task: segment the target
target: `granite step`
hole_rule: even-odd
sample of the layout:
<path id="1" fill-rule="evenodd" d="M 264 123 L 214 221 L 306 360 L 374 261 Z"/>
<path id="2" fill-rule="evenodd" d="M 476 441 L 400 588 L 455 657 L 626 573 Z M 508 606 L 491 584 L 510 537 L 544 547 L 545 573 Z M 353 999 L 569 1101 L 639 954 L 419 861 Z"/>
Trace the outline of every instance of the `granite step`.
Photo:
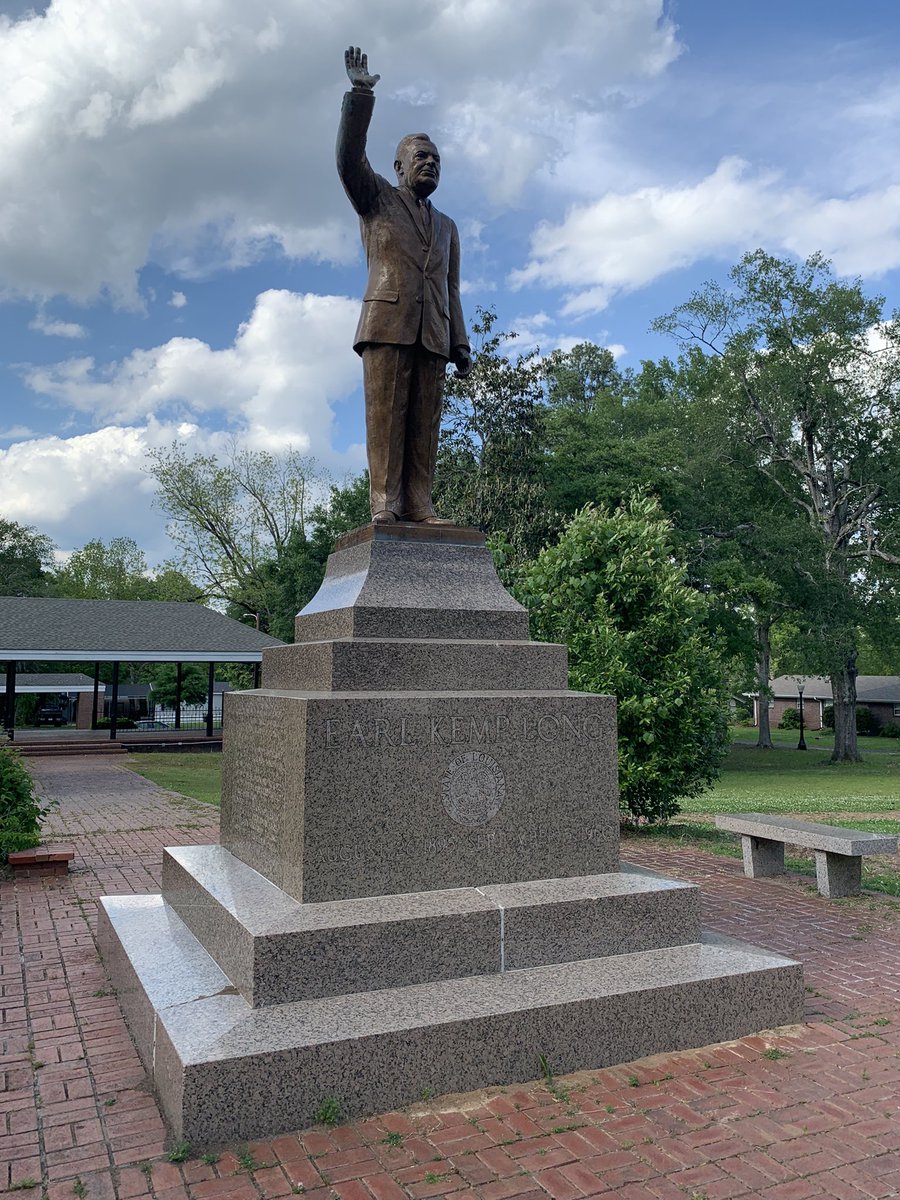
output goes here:
<path id="1" fill-rule="evenodd" d="M 335 1097 L 346 1116 L 383 1111 L 412 1102 L 426 1090 L 438 1094 L 529 1080 L 540 1074 L 542 1058 L 555 1074 L 630 1061 L 650 1054 L 701 1046 L 801 1020 L 804 1000 L 801 965 L 763 950 L 718 938 L 682 946 L 252 1009 L 162 896 L 103 897 L 98 932 L 99 944 L 138 1050 L 151 1075 L 173 1135 L 198 1147 L 218 1142 L 252 1139 L 313 1123 L 322 1100 Z"/>
<path id="2" fill-rule="evenodd" d="M 354 638 L 298 643 L 266 651 L 261 685 L 266 689 L 350 692 L 359 691 L 479 691 L 552 690 L 565 691 L 568 685 L 567 650 L 563 645 L 525 641 Z"/>
<path id="3" fill-rule="evenodd" d="M 700 940 L 700 898 L 697 886 L 648 874 L 624 871 L 590 876 L 460 888 L 317 903 L 301 903 L 218 844 L 165 849 L 161 893 L 250 1004 L 260 1006 L 647 950 Z"/>

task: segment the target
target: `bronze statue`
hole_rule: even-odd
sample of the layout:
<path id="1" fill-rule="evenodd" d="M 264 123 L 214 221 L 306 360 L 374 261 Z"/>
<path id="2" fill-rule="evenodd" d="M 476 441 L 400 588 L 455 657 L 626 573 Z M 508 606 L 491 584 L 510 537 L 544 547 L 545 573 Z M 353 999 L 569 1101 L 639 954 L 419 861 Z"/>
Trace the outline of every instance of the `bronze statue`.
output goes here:
<path id="1" fill-rule="evenodd" d="M 459 282 L 459 237 L 455 223 L 432 206 L 429 197 L 440 182 L 440 156 L 427 134 L 411 134 L 401 140 L 396 153 L 397 187 L 373 171 L 366 155 L 366 137 L 374 106 L 373 88 L 381 76 L 368 73 L 367 55 L 352 46 L 345 53 L 345 65 L 353 88 L 345 94 L 337 145 L 337 167 L 345 190 L 358 215 L 368 264 L 368 279 L 354 345 L 363 362 L 371 509 L 373 523 L 388 523 L 400 520 L 442 524 L 433 512 L 432 497 L 445 370 L 451 360 L 461 376 L 471 371 L 470 350 L 461 308 Z"/>

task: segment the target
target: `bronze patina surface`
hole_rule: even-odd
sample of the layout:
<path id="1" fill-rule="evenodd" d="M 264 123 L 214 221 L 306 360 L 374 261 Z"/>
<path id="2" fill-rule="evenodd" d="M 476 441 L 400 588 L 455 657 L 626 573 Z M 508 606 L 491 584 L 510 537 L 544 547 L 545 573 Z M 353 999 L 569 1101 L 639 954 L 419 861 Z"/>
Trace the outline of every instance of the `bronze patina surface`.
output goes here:
<path id="1" fill-rule="evenodd" d="M 345 94 L 337 145 L 337 167 L 343 186 L 358 216 L 368 265 L 368 279 L 354 345 L 363 362 L 371 510 L 374 523 L 405 521 L 439 523 L 431 504 L 446 363 L 452 361 L 462 376 L 471 370 L 470 350 L 460 303 L 459 238 L 456 224 L 429 201 L 440 179 L 440 154 L 424 132 L 402 138 L 395 158 L 396 187 L 373 170 L 366 155 L 366 138 L 374 107 L 374 86 L 381 76 L 368 74 L 367 56 L 354 46 L 345 51 L 345 66 L 353 88 Z"/>

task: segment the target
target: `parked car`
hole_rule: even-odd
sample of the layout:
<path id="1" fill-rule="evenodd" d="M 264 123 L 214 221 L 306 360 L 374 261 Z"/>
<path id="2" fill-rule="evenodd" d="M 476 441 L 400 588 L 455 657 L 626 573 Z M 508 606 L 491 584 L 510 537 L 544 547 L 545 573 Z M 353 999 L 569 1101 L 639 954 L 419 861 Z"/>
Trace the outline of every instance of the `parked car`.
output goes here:
<path id="1" fill-rule="evenodd" d="M 140 731 L 167 730 L 171 727 L 163 722 L 150 719 L 135 720 L 134 726 L 135 730 Z"/>
<path id="2" fill-rule="evenodd" d="M 40 707 L 37 714 L 37 725 L 47 725 L 62 726 L 65 722 L 65 714 L 63 710 L 60 706 L 47 704 Z"/>

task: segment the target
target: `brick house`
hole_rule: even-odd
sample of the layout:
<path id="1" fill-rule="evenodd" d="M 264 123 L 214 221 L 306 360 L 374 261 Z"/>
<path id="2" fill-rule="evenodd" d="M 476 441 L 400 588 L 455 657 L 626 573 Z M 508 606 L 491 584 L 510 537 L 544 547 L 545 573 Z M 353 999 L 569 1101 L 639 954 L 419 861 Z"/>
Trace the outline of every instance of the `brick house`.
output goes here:
<path id="1" fill-rule="evenodd" d="M 830 680 L 821 676 L 777 676 L 770 681 L 769 718 L 772 729 L 779 726 L 787 709 L 799 709 L 798 679 L 804 684 L 803 705 L 804 726 L 811 730 L 822 729 L 824 709 L 832 704 L 833 698 Z M 888 725 L 900 725 L 900 676 L 873 676 L 859 675 L 857 679 L 857 703 L 871 710 L 878 729 Z M 759 723 L 759 697 L 754 697 L 754 725 Z"/>

